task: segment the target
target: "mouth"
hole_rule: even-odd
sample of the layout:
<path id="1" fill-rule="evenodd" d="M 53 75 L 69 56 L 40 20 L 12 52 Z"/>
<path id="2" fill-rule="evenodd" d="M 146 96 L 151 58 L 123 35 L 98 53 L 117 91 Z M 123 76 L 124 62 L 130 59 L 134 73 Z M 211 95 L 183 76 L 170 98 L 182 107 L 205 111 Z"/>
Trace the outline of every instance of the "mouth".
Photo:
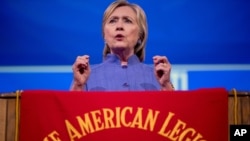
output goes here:
<path id="1" fill-rule="evenodd" d="M 123 40 L 124 36 L 121 34 L 117 34 L 115 37 L 115 39 L 119 41 Z"/>

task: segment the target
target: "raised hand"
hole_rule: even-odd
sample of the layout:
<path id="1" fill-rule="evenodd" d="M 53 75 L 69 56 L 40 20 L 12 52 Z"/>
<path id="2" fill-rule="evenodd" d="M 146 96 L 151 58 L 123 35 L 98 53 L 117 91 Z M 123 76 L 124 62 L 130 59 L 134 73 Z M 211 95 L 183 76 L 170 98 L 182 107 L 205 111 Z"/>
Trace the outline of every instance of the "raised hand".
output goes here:
<path id="1" fill-rule="evenodd" d="M 171 82 L 170 81 L 171 65 L 166 56 L 160 56 L 158 55 L 153 57 L 154 68 L 154 72 L 157 79 L 162 88 L 162 90 L 172 90 L 174 89 Z"/>
<path id="2" fill-rule="evenodd" d="M 75 61 L 72 67 L 73 73 L 73 82 L 71 88 L 71 90 L 82 90 L 84 85 L 85 85 L 89 76 L 91 71 L 90 68 L 89 61 L 89 57 L 88 55 L 84 55 L 82 56 L 78 56 Z"/>

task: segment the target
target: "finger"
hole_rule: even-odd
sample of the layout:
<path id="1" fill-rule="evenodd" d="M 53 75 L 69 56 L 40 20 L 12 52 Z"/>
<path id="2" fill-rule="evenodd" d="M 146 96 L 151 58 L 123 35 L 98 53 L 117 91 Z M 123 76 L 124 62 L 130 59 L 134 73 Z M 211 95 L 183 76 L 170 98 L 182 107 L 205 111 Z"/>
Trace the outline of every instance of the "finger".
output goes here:
<path id="1" fill-rule="evenodd" d="M 88 64 L 84 64 L 80 63 L 75 69 L 76 72 L 80 72 L 80 74 L 84 74 L 86 71 L 90 70 L 90 68 Z"/>
<path id="2" fill-rule="evenodd" d="M 156 68 L 155 73 L 156 78 L 160 80 L 161 81 L 170 81 L 170 69 L 165 68 L 167 67 L 160 66 Z"/>
<path id="3" fill-rule="evenodd" d="M 76 60 L 89 60 L 89 56 L 87 55 L 83 55 L 85 56 L 77 56 Z"/>
<path id="4" fill-rule="evenodd" d="M 169 62 L 166 56 L 157 56 L 159 55 L 155 56 L 154 55 L 153 60 L 154 64 L 156 65 L 160 63 L 168 63 Z"/>
<path id="5" fill-rule="evenodd" d="M 82 55 L 84 56 L 79 56 L 77 57 L 87 58 L 88 60 L 89 56 L 90 55 Z"/>
<path id="6" fill-rule="evenodd" d="M 87 55 L 83 55 L 85 56 L 78 56 L 76 60 L 77 64 L 79 62 L 83 64 L 88 64 L 89 62 L 89 56 Z"/>
<path id="7" fill-rule="evenodd" d="M 162 71 L 167 72 L 171 70 L 171 65 L 166 63 L 161 63 L 155 66 L 155 71 Z"/>
<path id="8" fill-rule="evenodd" d="M 81 68 L 85 68 L 89 66 L 88 60 L 83 60 L 77 59 L 79 60 L 75 60 L 77 61 L 73 64 L 73 68 L 77 69 Z"/>
<path id="9" fill-rule="evenodd" d="M 161 63 L 168 63 L 168 60 L 166 56 L 160 56 L 158 60 L 160 64 Z"/>
<path id="10" fill-rule="evenodd" d="M 80 68 L 84 68 L 84 69 L 88 68 L 89 64 L 89 56 L 88 55 L 85 55 L 81 56 L 77 56 L 77 57 L 74 64 L 73 65 L 73 70 L 79 70 Z"/>
<path id="11" fill-rule="evenodd" d="M 157 55 L 153 57 L 153 63 L 156 65 L 158 62 L 160 56 Z"/>

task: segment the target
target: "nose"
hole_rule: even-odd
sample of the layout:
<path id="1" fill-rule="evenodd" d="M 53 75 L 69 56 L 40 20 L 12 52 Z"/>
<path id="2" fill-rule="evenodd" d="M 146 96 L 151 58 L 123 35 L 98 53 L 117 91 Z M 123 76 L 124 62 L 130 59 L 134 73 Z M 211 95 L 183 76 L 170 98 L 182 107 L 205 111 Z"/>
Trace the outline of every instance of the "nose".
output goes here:
<path id="1" fill-rule="evenodd" d="M 119 21 L 118 23 L 117 21 L 116 30 L 124 30 L 122 21 Z"/>

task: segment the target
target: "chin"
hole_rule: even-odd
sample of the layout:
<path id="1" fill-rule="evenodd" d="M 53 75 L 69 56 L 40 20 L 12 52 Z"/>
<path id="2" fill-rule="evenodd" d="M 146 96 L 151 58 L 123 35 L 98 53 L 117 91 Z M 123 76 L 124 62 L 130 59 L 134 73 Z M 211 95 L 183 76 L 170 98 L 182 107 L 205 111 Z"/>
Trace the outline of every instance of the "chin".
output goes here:
<path id="1" fill-rule="evenodd" d="M 125 44 L 116 44 L 112 47 L 115 48 L 127 48 L 129 47 Z"/>

